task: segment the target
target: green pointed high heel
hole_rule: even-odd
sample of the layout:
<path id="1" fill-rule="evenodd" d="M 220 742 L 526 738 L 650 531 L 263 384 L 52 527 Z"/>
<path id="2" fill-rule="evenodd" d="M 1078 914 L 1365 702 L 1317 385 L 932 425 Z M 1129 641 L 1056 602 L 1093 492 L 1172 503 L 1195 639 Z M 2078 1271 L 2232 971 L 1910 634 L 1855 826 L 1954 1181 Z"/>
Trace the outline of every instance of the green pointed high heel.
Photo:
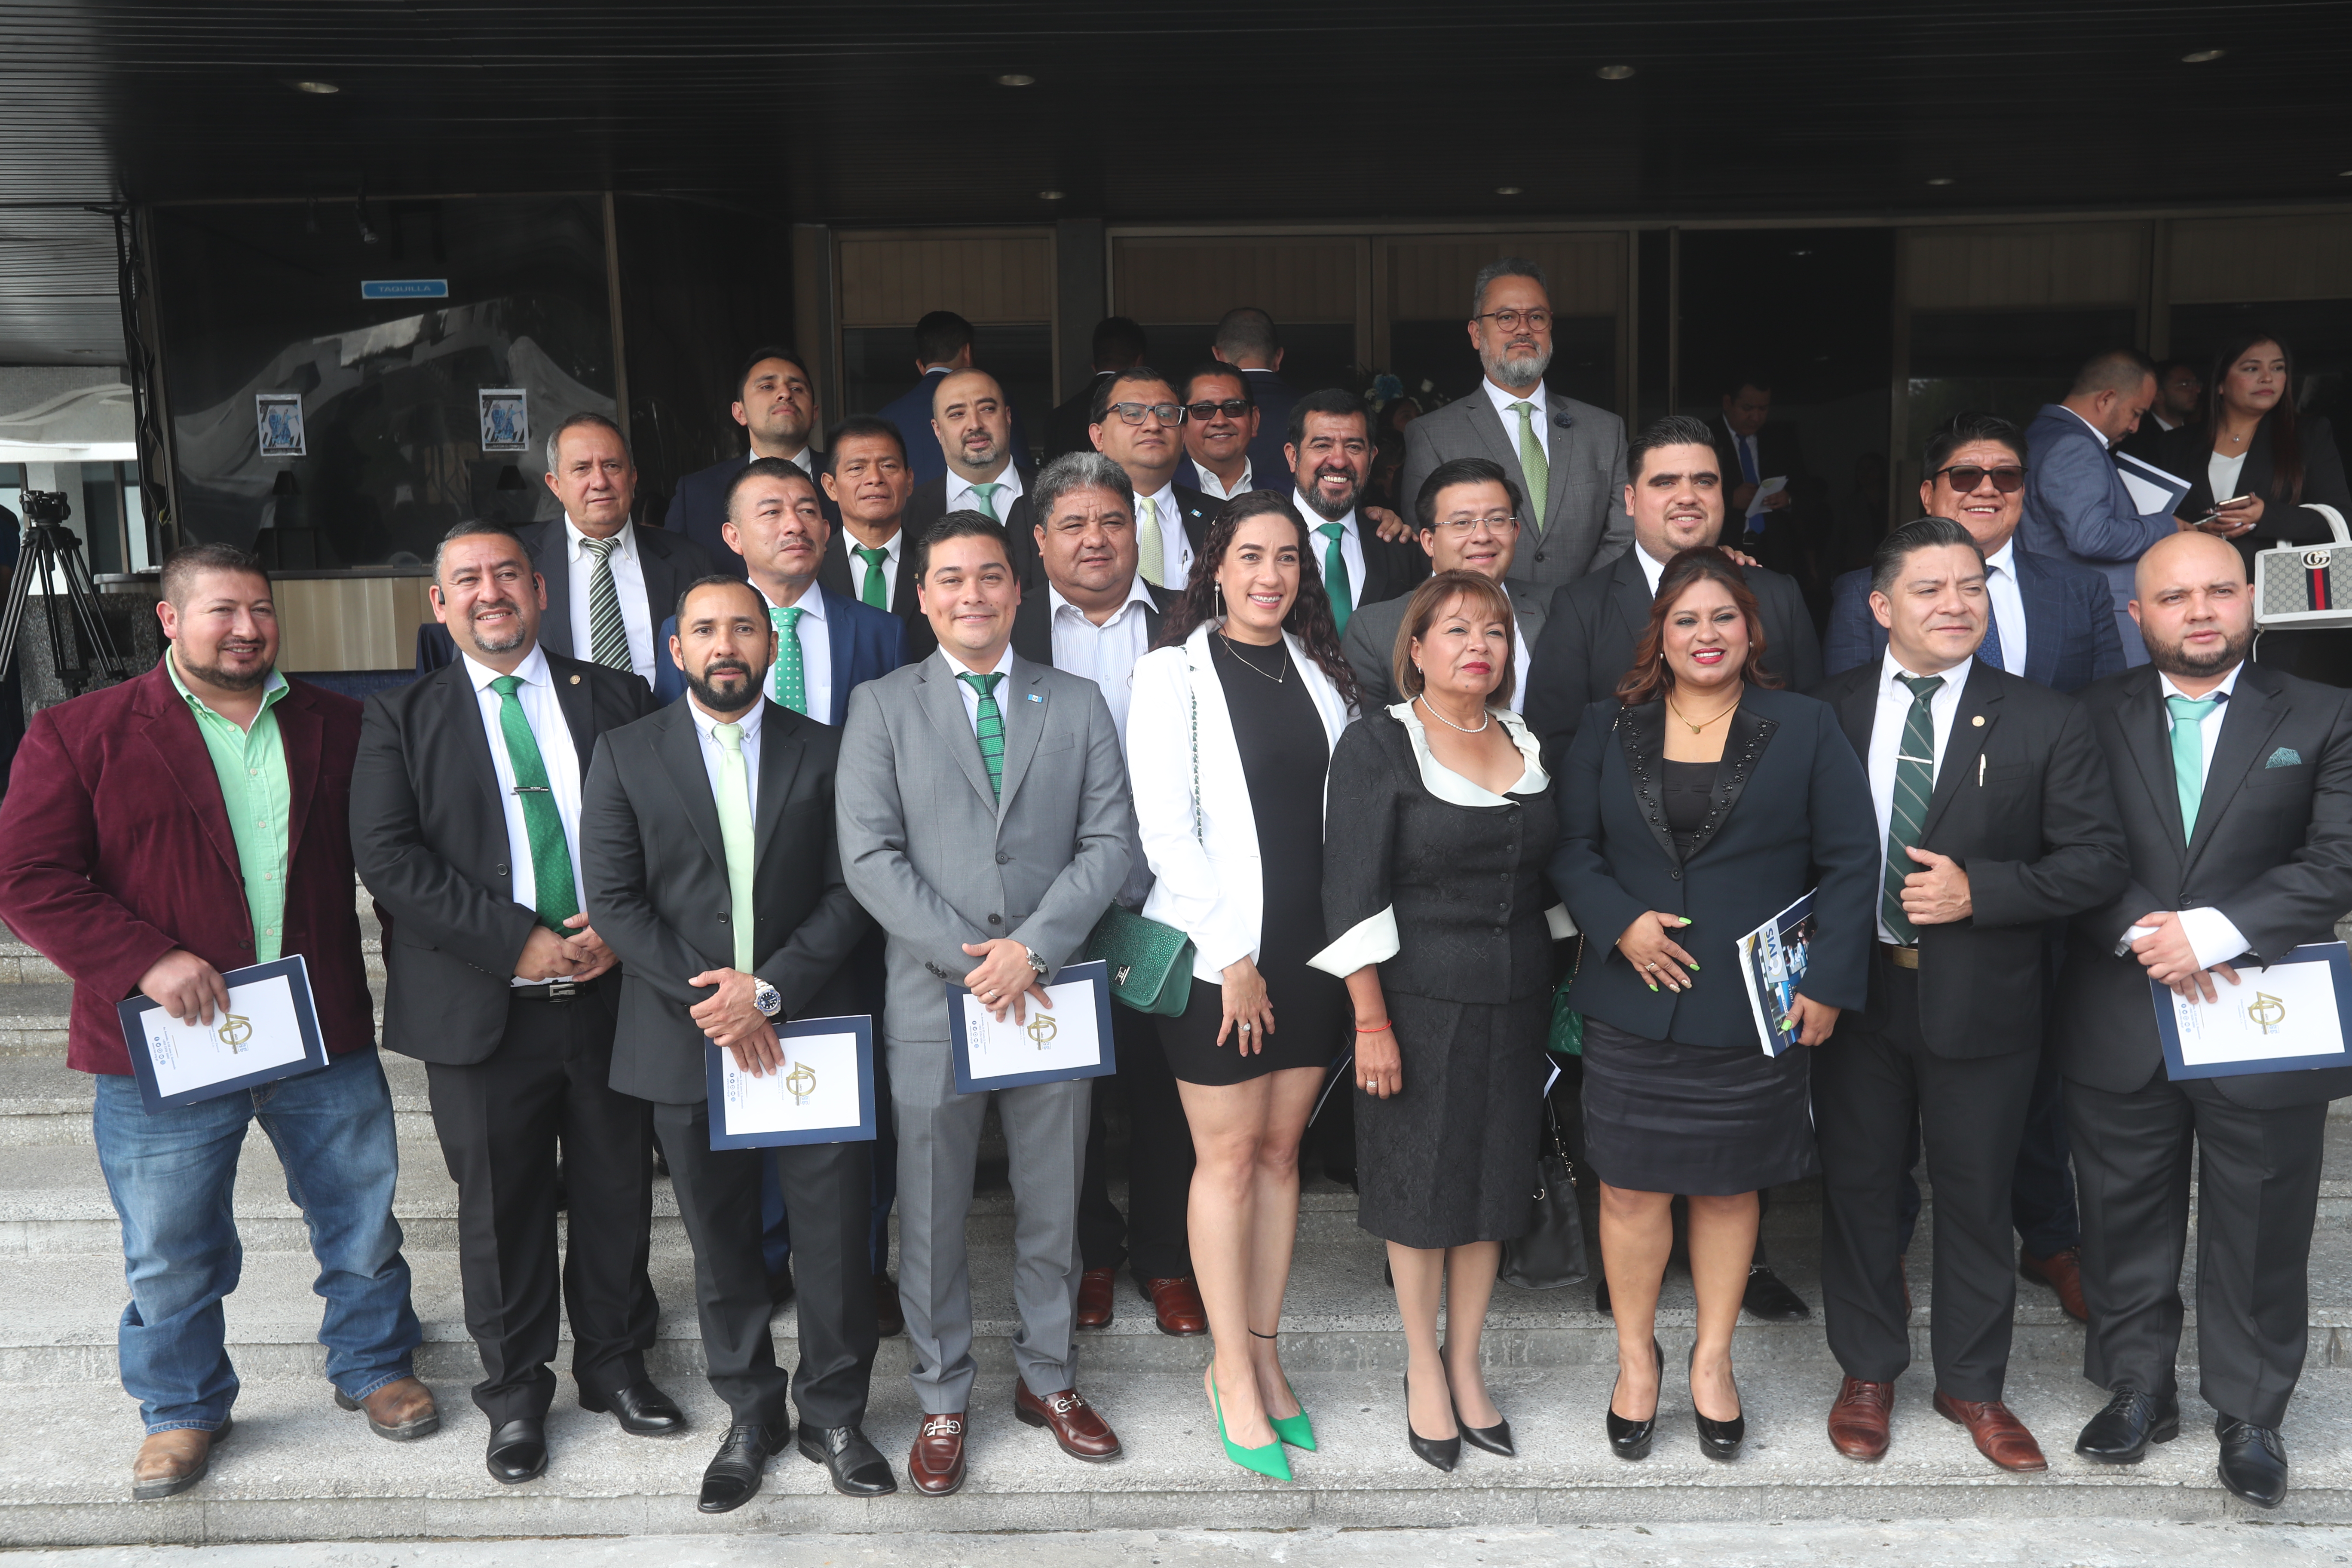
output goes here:
<path id="1" fill-rule="evenodd" d="M 1234 1443 L 1226 1431 L 1223 1415 L 1221 1395 L 1216 1390 L 1213 1370 L 1206 1378 L 1212 1396 L 1224 1453 L 1228 1459 L 1242 1468 L 1279 1480 L 1289 1481 L 1294 1479 L 1284 1452 L 1282 1439 L 1259 1447 L 1246 1448 Z"/>
<path id="2" fill-rule="evenodd" d="M 1267 1419 L 1281 1443 L 1309 1452 L 1316 1451 L 1317 1446 L 1311 1419 L 1285 1374 L 1286 1388 L 1293 1401 L 1300 1405 L 1298 1413 L 1289 1416 L 1274 1416 L 1269 1413 Z M 1274 1340 L 1279 1335 L 1261 1333 L 1254 1329 L 1248 1331 L 1255 1337 Z"/>

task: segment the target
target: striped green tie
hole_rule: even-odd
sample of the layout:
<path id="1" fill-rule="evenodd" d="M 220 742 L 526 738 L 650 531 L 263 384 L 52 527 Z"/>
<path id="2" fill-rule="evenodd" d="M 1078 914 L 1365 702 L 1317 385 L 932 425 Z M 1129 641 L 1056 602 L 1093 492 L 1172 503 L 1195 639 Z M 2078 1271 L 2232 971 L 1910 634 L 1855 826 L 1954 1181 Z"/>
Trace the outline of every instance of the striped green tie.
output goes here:
<path id="1" fill-rule="evenodd" d="M 1946 681 L 1941 676 L 1917 677 L 1898 673 L 1897 678 L 1913 692 L 1913 704 L 1906 717 L 1896 761 L 1884 883 L 1883 907 L 1885 924 L 1902 943 L 1916 943 L 1916 931 L 1902 909 L 1901 895 L 1906 877 L 1920 868 L 1906 851 L 1917 846 L 1934 783 L 1934 727 L 1931 700 Z"/>
<path id="2" fill-rule="evenodd" d="M 533 872 L 537 911 L 542 923 L 558 932 L 579 910 L 568 844 L 542 757 L 516 692 L 523 680 L 516 675 L 496 677 L 489 684 L 500 698 L 499 724 L 525 824 Z"/>
<path id="3" fill-rule="evenodd" d="M 982 674 L 964 672 L 956 677 L 977 692 L 977 735 L 980 751 L 990 778 L 992 795 L 1001 800 L 1004 745 L 1004 728 L 1001 711 L 992 695 L 993 689 L 1003 677 L 998 673 Z"/>
<path id="4" fill-rule="evenodd" d="M 592 660 L 597 664 L 624 671 L 632 671 L 634 667 L 610 560 L 611 553 L 620 545 L 620 537 L 616 535 L 609 540 L 583 539 L 583 547 L 596 558 L 589 588 L 592 626 Z"/>
<path id="5" fill-rule="evenodd" d="M 861 602 L 874 608 L 888 610 L 887 585 L 884 574 L 887 552 L 887 548 L 853 546 L 851 551 L 866 563 L 866 569 L 860 595 Z"/>
<path id="6" fill-rule="evenodd" d="M 802 606 L 780 607 L 771 606 L 771 616 L 777 634 L 778 644 L 773 689 L 775 701 L 803 715 L 808 712 L 803 652 L 796 632 L 797 622 L 805 612 Z"/>

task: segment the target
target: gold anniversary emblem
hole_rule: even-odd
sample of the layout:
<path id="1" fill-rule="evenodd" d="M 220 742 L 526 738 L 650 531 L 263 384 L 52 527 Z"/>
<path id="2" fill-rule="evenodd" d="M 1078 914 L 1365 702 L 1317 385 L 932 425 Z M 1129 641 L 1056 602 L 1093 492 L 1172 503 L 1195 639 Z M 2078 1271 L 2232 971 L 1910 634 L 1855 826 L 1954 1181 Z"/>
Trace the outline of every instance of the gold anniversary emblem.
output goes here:
<path id="1" fill-rule="evenodd" d="M 1026 1027 L 1026 1032 L 1041 1051 L 1056 1037 L 1057 1025 L 1050 1016 L 1040 1011 Z"/>
<path id="2" fill-rule="evenodd" d="M 253 1032 L 249 1018 L 228 1013 L 216 1031 L 216 1037 L 231 1050 L 232 1054 L 240 1054 L 252 1037 Z"/>
<path id="3" fill-rule="evenodd" d="M 805 1105 L 817 1086 L 817 1074 L 804 1062 L 796 1062 L 784 1079 L 784 1086 L 794 1097 L 796 1105 Z"/>
<path id="4" fill-rule="evenodd" d="M 2284 1020 L 2286 1011 L 2281 999 L 2269 994 L 2258 992 L 2252 1001 L 2247 1005 L 2247 1016 L 2266 1036 L 2276 1032 Z"/>

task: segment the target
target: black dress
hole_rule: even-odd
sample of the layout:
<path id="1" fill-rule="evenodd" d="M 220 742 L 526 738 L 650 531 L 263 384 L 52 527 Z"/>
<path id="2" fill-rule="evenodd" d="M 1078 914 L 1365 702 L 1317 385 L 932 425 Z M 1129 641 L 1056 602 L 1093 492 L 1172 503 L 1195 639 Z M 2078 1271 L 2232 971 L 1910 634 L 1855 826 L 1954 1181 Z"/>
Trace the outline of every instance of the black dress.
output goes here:
<path id="1" fill-rule="evenodd" d="M 1171 1071 L 1180 1081 L 1206 1085 L 1236 1084 L 1294 1067 L 1325 1069 L 1341 1047 L 1349 1016 L 1343 983 L 1308 966 L 1307 960 L 1325 945 L 1322 894 L 1325 780 L 1330 757 L 1321 716 L 1284 642 L 1267 647 L 1234 643 L 1213 632 L 1207 639 L 1229 713 L 1249 795 L 1259 850 L 1263 899 L 1258 969 L 1265 983 L 1276 1026 L 1258 1051 L 1244 1056 L 1233 1031 L 1222 1047 L 1214 1043 L 1223 1019 L 1222 985 L 1195 977 L 1186 1013 L 1157 1021 Z"/>

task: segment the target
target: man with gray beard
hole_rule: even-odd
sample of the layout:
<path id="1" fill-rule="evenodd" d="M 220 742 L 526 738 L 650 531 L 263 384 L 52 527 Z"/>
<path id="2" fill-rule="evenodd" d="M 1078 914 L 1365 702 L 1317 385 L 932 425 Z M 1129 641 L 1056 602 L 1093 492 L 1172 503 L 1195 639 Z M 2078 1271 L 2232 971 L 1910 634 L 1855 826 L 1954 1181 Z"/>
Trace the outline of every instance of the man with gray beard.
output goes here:
<path id="1" fill-rule="evenodd" d="M 1520 480 L 1528 509 L 1509 577 L 1549 588 L 1573 582 L 1623 553 L 1633 541 L 1633 524 L 1622 500 L 1626 482 L 1626 437 L 1622 420 L 1610 412 L 1547 390 L 1542 380 L 1552 358 L 1554 321 L 1543 272 L 1533 261 L 1507 257 L 1489 263 L 1476 274 L 1467 332 L 1486 374 L 1478 389 L 1408 424 L 1401 494 L 1412 497 L 1440 463 L 1479 457 L 1501 463 Z"/>

